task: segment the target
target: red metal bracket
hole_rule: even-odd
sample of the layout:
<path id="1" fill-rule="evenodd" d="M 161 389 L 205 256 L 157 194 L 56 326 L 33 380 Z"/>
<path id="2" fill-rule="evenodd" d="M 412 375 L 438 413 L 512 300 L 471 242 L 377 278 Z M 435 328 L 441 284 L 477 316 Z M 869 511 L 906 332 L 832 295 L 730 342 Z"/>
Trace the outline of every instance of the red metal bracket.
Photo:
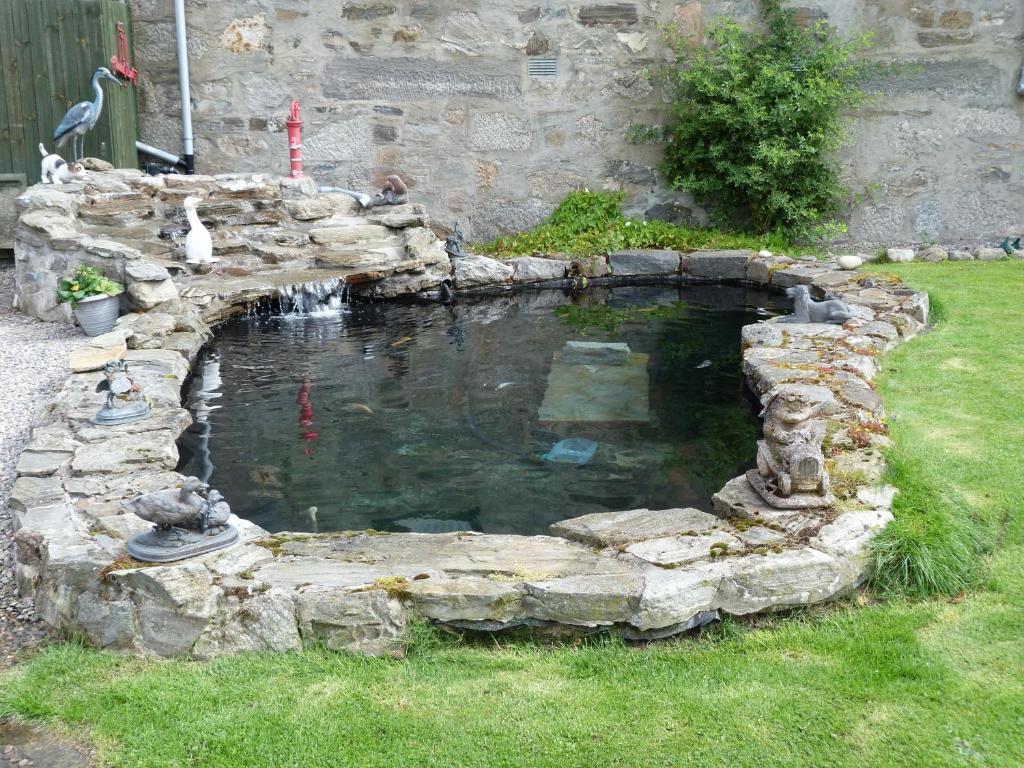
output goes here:
<path id="1" fill-rule="evenodd" d="M 113 72 L 134 84 L 137 83 L 137 70 L 131 66 L 130 56 L 127 37 L 124 25 L 121 21 L 116 22 L 116 53 L 111 59 L 111 67 Z"/>

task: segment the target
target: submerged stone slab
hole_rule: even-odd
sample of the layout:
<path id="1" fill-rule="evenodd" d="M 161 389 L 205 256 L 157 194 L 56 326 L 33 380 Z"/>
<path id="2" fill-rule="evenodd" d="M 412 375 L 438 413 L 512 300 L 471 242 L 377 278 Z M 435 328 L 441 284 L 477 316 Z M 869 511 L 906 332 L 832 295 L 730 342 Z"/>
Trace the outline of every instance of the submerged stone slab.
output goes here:
<path id="1" fill-rule="evenodd" d="M 709 531 L 722 524 L 721 519 L 696 509 L 683 508 L 656 511 L 641 509 L 609 513 L 596 513 L 561 521 L 552 525 L 550 529 L 553 534 L 592 546 L 601 547 L 617 546 L 671 535 Z"/>
<path id="2" fill-rule="evenodd" d="M 562 350 L 560 359 L 563 363 L 571 365 L 626 365 L 630 358 L 630 349 L 627 343 L 604 342 L 568 341 Z"/>
<path id="3" fill-rule="evenodd" d="M 626 365 L 579 365 L 567 363 L 561 353 L 556 353 L 548 378 L 548 385 L 537 417 L 543 422 L 650 422 L 649 395 L 648 354 L 631 353 Z M 579 393 L 588 393 L 582 398 Z"/>

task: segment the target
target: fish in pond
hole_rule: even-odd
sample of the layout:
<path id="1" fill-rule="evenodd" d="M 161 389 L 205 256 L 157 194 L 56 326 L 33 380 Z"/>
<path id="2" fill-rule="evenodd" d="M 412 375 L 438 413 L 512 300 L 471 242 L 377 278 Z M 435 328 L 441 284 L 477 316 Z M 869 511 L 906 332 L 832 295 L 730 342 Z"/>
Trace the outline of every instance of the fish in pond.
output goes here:
<path id="1" fill-rule="evenodd" d="M 516 382 L 510 381 L 500 383 L 495 387 L 495 391 L 499 391 L 507 387 L 512 386 L 516 384 Z"/>
<path id="2" fill-rule="evenodd" d="M 279 476 L 280 468 L 270 465 L 259 465 L 250 470 L 250 478 L 253 483 L 266 487 L 279 487 L 283 484 Z"/>
<path id="3" fill-rule="evenodd" d="M 411 341 L 413 337 L 409 336 L 405 336 L 390 344 L 391 347 L 394 348 L 402 346 L 407 343 Z"/>
<path id="4" fill-rule="evenodd" d="M 697 369 L 703 369 L 711 367 L 712 363 L 711 359 L 706 359 L 694 367 Z"/>
<path id="5" fill-rule="evenodd" d="M 344 406 L 344 410 L 362 413 L 368 415 L 373 415 L 374 413 L 372 409 L 368 405 L 361 403 L 351 403 Z"/>

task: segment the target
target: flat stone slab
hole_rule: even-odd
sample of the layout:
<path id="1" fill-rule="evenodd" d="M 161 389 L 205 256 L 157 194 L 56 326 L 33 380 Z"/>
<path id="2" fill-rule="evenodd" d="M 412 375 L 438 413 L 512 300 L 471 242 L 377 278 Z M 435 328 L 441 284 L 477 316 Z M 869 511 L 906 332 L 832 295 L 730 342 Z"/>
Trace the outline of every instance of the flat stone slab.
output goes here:
<path id="1" fill-rule="evenodd" d="M 673 250 L 624 250 L 611 253 L 608 258 L 612 274 L 619 276 L 670 275 L 680 273 L 681 253 Z"/>
<path id="2" fill-rule="evenodd" d="M 648 354 L 631 353 L 625 365 L 583 365 L 566 363 L 561 353 L 556 353 L 548 379 L 548 385 L 538 415 L 541 422 L 650 422 Z M 579 393 L 588 393 L 582 398 Z"/>
<path id="3" fill-rule="evenodd" d="M 754 251 L 742 250 L 721 250 L 717 251 L 697 251 L 686 255 L 687 265 L 686 271 L 692 276 L 706 279 L 727 280 L 742 280 L 746 278 L 747 265 L 755 256 Z"/>
<path id="4" fill-rule="evenodd" d="M 565 278 L 567 262 L 556 260 L 528 256 L 510 260 L 508 263 L 513 267 L 513 282 L 538 282 Z"/>
<path id="5" fill-rule="evenodd" d="M 713 531 L 708 533 L 689 536 L 677 536 L 653 539 L 628 545 L 625 551 L 632 555 L 657 566 L 672 568 L 725 555 L 727 552 L 742 548 L 742 543 L 738 538 L 722 531 Z"/>
<path id="6" fill-rule="evenodd" d="M 722 525 L 723 521 L 715 516 L 690 507 L 655 511 L 644 509 L 607 513 L 596 513 L 561 521 L 552 525 L 549 530 L 555 535 L 596 547 L 611 547 L 678 534 L 706 532 Z"/>

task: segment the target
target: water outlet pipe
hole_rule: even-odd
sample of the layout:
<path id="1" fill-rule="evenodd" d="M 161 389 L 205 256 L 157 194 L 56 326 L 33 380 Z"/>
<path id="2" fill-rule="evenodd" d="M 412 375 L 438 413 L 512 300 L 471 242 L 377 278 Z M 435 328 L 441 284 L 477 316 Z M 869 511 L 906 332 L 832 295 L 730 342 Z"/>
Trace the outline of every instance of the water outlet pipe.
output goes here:
<path id="1" fill-rule="evenodd" d="M 183 146 L 182 161 L 186 174 L 194 174 L 194 147 L 189 79 L 187 40 L 185 17 L 184 0 L 174 0 L 177 53 L 179 72 L 179 81 L 182 117 L 182 140 Z"/>

